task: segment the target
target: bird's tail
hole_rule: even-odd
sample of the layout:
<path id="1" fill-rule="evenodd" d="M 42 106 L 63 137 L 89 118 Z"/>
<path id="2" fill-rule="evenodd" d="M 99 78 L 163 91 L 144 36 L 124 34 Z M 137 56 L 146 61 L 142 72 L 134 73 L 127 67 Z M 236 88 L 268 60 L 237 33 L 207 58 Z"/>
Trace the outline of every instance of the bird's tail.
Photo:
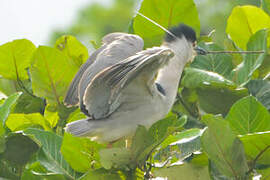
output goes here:
<path id="1" fill-rule="evenodd" d="M 90 136 L 95 133 L 93 132 L 95 131 L 94 124 L 91 119 L 84 119 L 76 121 L 67 124 L 65 128 L 65 131 L 75 136 L 81 137 L 86 136 Z"/>

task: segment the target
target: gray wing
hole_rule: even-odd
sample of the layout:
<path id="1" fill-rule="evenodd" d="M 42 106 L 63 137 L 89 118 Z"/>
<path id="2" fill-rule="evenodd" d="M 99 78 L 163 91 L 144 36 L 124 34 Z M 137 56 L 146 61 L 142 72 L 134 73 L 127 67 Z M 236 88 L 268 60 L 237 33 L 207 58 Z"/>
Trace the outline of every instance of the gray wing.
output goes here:
<path id="1" fill-rule="evenodd" d="M 133 56 L 126 59 L 120 62 L 105 69 L 101 72 L 97 74 L 88 86 L 85 94 L 83 98 L 83 102 L 88 113 L 91 116 L 95 119 L 103 118 L 108 116 L 118 108 L 121 103 L 119 99 L 121 95 L 121 91 L 131 82 L 136 78 L 143 76 L 140 80 L 147 86 L 149 85 L 149 82 L 154 82 L 153 80 L 158 70 L 162 66 L 173 56 L 173 52 L 167 48 L 161 47 L 159 48 L 153 48 L 142 51 Z"/>
<path id="2" fill-rule="evenodd" d="M 72 81 L 67 92 L 66 96 L 64 101 L 66 105 L 77 105 L 79 102 L 80 93 L 82 97 L 83 96 L 85 88 L 91 81 L 94 75 L 96 75 L 98 72 L 111 65 L 134 54 L 139 51 L 143 49 L 143 40 L 139 36 L 123 33 L 112 33 L 103 37 L 102 41 L 103 45 L 92 54 L 85 64 L 83 64 Z M 117 57 L 116 55 L 120 51 L 122 52 L 122 56 Z M 123 47 L 130 47 L 131 51 L 129 51 Z"/>

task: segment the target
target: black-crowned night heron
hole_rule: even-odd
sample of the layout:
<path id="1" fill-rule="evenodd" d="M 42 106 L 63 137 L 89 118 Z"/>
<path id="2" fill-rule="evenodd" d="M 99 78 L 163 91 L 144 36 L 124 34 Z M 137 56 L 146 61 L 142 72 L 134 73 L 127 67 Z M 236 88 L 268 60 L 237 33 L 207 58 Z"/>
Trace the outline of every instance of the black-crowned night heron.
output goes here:
<path id="1" fill-rule="evenodd" d="M 186 25 L 182 24 L 169 30 L 164 39 L 164 43 L 159 47 L 154 47 L 143 50 L 144 43 L 141 37 L 133 34 L 119 33 L 112 33 L 105 36 L 102 41 L 103 45 L 93 53 L 86 63 L 82 66 L 71 83 L 65 99 L 65 103 L 71 105 L 75 105 L 79 104 L 81 110 L 89 118 L 67 123 L 65 131 L 76 136 L 83 136 L 92 137 L 101 142 L 111 142 L 134 133 L 138 125 L 142 125 L 148 127 L 157 121 L 165 117 L 170 110 L 174 103 L 178 88 L 180 78 L 185 64 L 193 59 L 194 53 L 194 47 L 196 43 L 196 34 L 192 28 Z"/>

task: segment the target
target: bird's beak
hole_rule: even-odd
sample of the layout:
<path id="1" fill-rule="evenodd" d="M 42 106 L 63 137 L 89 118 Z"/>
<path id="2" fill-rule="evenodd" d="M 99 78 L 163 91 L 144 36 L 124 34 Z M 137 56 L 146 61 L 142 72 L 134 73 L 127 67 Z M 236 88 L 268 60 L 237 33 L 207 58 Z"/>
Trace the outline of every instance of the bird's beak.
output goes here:
<path id="1" fill-rule="evenodd" d="M 207 53 L 208 52 L 204 49 L 198 46 L 197 46 L 193 49 L 195 50 L 197 55 L 206 55 Z"/>

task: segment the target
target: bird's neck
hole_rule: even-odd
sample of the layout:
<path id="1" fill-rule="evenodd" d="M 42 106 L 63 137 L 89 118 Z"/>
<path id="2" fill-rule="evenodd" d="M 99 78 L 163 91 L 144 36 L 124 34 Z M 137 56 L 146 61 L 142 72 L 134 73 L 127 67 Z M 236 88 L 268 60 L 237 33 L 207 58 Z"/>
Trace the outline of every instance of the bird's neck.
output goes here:
<path id="1" fill-rule="evenodd" d="M 166 104 L 169 108 L 170 109 L 174 102 L 177 92 L 182 72 L 185 65 L 192 56 L 192 49 L 186 41 L 181 43 L 181 41 L 179 42 L 174 42 L 178 44 L 164 44 L 164 46 L 171 48 L 174 53 L 174 57 L 173 58 L 169 60 L 168 64 L 161 68 L 158 74 L 156 82 L 157 81 L 164 89 L 166 94 L 164 103 L 166 103 Z"/>

